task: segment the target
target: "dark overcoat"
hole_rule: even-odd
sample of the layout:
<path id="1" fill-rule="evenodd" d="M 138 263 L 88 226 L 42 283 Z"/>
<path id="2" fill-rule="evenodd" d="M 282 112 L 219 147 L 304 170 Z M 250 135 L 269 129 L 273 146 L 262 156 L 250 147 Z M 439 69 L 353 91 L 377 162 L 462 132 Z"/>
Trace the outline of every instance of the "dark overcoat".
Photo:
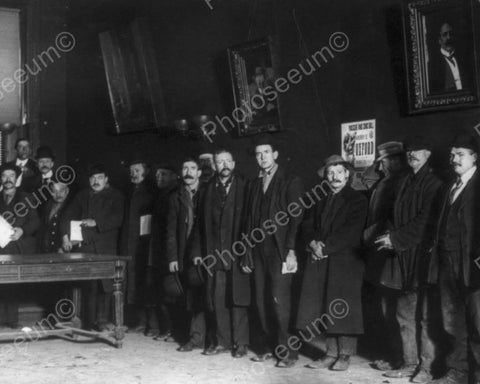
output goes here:
<path id="1" fill-rule="evenodd" d="M 318 261 L 307 260 L 304 274 L 296 324 L 298 329 L 302 330 L 317 325 L 322 319 L 328 334 L 363 334 L 363 321 L 361 299 L 361 290 L 364 268 L 360 253 L 361 238 L 367 214 L 367 198 L 350 187 L 346 186 L 336 195 L 329 210 L 326 205 L 331 192 L 310 210 L 302 226 L 306 246 L 313 240 L 325 242 L 323 253 L 329 257 Z"/>
<path id="2" fill-rule="evenodd" d="M 17 190 L 9 204 L 5 204 L 3 198 L 3 194 L 0 194 L 0 213 L 9 224 L 13 227 L 20 227 L 23 231 L 23 235 L 16 241 L 12 241 L 4 248 L 0 249 L 0 254 L 28 254 L 35 253 L 36 249 L 36 240 L 35 235 L 40 225 L 40 221 L 35 207 L 35 199 L 29 194 Z"/>
<path id="3" fill-rule="evenodd" d="M 461 224 L 460 236 L 461 236 L 461 253 L 463 271 L 464 283 L 466 287 L 478 288 L 480 284 L 480 232 L 479 228 L 480 212 L 479 192 L 480 182 L 480 178 L 477 170 L 467 184 L 462 192 L 459 196 L 460 202 L 460 206 L 458 212 L 458 220 Z M 437 249 L 439 241 L 440 223 L 438 219 L 438 224 L 436 229 L 434 245 L 429 267 L 428 282 L 434 284 L 438 282 L 438 273 L 441 263 L 439 259 L 439 254 Z M 444 191 L 442 202 L 442 208 L 440 218 L 442 218 L 449 200 L 450 191 L 454 183 L 452 183 Z"/>
<path id="4" fill-rule="evenodd" d="M 62 235 L 60 225 L 62 221 L 69 203 L 70 199 L 66 199 L 62 204 L 58 211 L 50 217 L 51 212 L 55 205 L 54 200 L 48 200 L 44 205 L 40 217 L 41 224 L 37 234 L 37 251 L 41 253 L 56 253 L 62 246 Z"/>
<path id="5" fill-rule="evenodd" d="M 39 170 L 36 162 L 32 159 L 28 159 L 22 173 L 22 178 L 20 186 L 19 185 L 18 190 L 27 193 L 33 193 L 40 188 L 42 179 L 41 178 L 41 174 Z M 16 165 L 16 158 L 6 164 L 12 165 Z"/>
<path id="6" fill-rule="evenodd" d="M 299 177 L 288 174 L 280 164 L 277 170 L 271 181 L 272 197 L 269 203 L 269 217 L 271 221 L 283 223 L 284 220 L 278 220 L 276 215 L 279 213 L 285 213 L 288 217 L 287 225 L 275 224 L 276 229 L 273 235 L 276 246 L 276 256 L 285 262 L 288 250 L 295 250 L 298 230 L 303 218 L 303 208 L 300 203 L 300 199 L 304 191 L 303 183 Z M 251 182 L 248 196 L 246 220 L 246 235 L 250 234 L 259 225 L 255 221 L 256 214 L 260 208 L 261 191 L 263 187 L 263 182 L 262 178 L 258 177 Z M 253 269 L 253 248 L 248 246 L 246 256 L 242 261 L 242 265 L 248 266 Z M 297 208 L 295 216 L 289 213 L 289 205 L 296 202 L 300 207 L 300 212 Z"/>
<path id="7" fill-rule="evenodd" d="M 73 198 L 72 203 L 68 206 L 64 217 L 61 224 L 62 234 L 68 234 L 70 237 L 70 221 L 75 220 L 89 219 L 94 219 L 96 223 L 95 227 L 86 227 L 82 228 L 82 233 L 83 241 L 79 251 L 81 252 L 97 254 L 118 254 L 118 238 L 124 214 L 124 195 L 119 191 L 112 187 L 107 187 L 100 192 L 94 194 L 90 187 L 82 190 Z M 112 291 L 113 285 L 111 280 L 102 280 L 104 291 Z"/>
<path id="8" fill-rule="evenodd" d="M 442 183 L 431 171 L 426 164 L 415 175 L 412 171 L 406 175 L 401 182 L 394 206 L 394 220 L 389 229 L 391 241 L 395 252 L 395 257 L 387 259 L 381 279 L 382 284 L 393 289 L 408 290 L 414 289 L 426 281 L 429 258 L 429 251 L 433 244 L 434 222 L 438 217 L 438 208 L 439 196 Z"/>
<path id="9" fill-rule="evenodd" d="M 224 263 L 225 269 L 232 270 L 232 282 L 229 300 L 236 306 L 249 306 L 251 297 L 250 288 L 250 275 L 246 274 L 242 272 L 240 263 L 242 254 L 239 254 L 232 249 L 232 245 L 237 241 L 241 241 L 242 232 L 244 228 L 245 212 L 245 205 L 247 189 L 247 183 L 241 176 L 235 175 L 231 184 L 228 196 L 232 196 L 231 207 L 233 214 L 233 227 L 228 227 L 222 228 L 223 239 L 225 239 L 224 248 L 220 249 L 215 249 L 214 235 L 212 225 L 213 220 L 212 215 L 213 211 L 214 197 L 217 192 L 216 189 L 217 178 L 211 179 L 206 188 L 201 205 L 199 207 L 199 219 L 196 226 L 192 257 L 201 256 L 209 272 L 205 274 L 206 278 L 206 302 L 207 306 L 210 310 L 214 310 L 211 293 L 213 290 L 214 279 L 213 278 L 217 264 Z M 212 260 L 209 256 L 215 257 L 215 265 Z M 219 253 L 223 255 L 221 259 Z M 227 204 L 224 208 L 228 209 Z M 221 253 L 226 250 L 227 252 Z"/>
<path id="10" fill-rule="evenodd" d="M 146 277 L 146 272 L 151 235 L 147 234 L 140 236 L 140 221 L 142 216 L 153 214 L 153 193 L 144 181 L 137 186 L 131 186 L 126 197 L 125 202 L 124 218 L 121 231 L 120 242 L 120 254 L 131 256 L 132 260 L 128 263 L 127 274 L 127 302 L 132 303 L 141 298 L 138 296 L 144 293 L 136 291 L 145 281 Z"/>

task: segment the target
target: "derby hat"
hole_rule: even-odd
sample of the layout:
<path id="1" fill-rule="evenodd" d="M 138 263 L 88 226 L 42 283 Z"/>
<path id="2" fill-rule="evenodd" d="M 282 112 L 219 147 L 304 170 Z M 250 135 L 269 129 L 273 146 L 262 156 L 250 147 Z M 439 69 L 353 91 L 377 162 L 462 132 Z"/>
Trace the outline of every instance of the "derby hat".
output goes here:
<path id="1" fill-rule="evenodd" d="M 461 133 L 456 136 L 453 141 L 451 148 L 463 148 L 470 149 L 477 153 L 479 148 L 478 142 L 475 137 L 467 133 Z"/>
<path id="2" fill-rule="evenodd" d="M 410 136 L 405 139 L 403 144 L 405 152 L 421 150 L 427 150 L 431 151 L 432 150 L 432 146 L 430 142 L 423 136 Z"/>
<path id="3" fill-rule="evenodd" d="M 377 162 L 389 156 L 401 154 L 405 153 L 404 152 L 403 143 L 396 141 L 389 141 L 391 142 L 386 142 L 381 144 L 377 146 L 378 156 L 375 161 Z"/>
<path id="4" fill-rule="evenodd" d="M 55 160 L 55 157 L 52 149 L 48 146 L 40 146 L 37 150 L 35 158 L 38 160 L 38 159 L 45 158 L 49 158 L 53 160 Z"/>

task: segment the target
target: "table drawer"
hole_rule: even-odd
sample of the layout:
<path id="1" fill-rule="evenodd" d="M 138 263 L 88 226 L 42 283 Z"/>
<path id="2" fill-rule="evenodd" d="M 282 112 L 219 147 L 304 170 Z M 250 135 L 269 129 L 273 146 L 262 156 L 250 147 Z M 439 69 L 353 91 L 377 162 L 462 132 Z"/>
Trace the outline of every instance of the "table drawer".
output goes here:
<path id="1" fill-rule="evenodd" d="M 114 278 L 115 266 L 113 262 L 96 262 L 94 263 L 80 263 L 62 264 L 40 265 L 25 265 L 19 266 L 20 272 L 20 281 L 42 281 L 51 280 L 55 281 L 79 279 L 89 279 Z"/>

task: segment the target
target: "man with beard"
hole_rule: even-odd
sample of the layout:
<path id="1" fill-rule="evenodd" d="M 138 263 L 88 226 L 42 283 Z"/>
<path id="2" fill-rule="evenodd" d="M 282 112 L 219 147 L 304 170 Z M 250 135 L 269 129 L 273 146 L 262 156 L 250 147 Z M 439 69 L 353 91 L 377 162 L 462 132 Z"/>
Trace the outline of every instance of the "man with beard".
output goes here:
<path id="1" fill-rule="evenodd" d="M 149 257 L 147 275 L 147 305 L 150 309 L 152 313 L 156 314 L 159 322 L 159 333 L 153 337 L 156 340 L 163 340 L 169 342 L 174 342 L 173 331 L 173 327 L 176 323 L 175 314 L 174 300 L 164 288 L 164 279 L 169 273 L 166 255 L 166 233 L 168 214 L 168 204 L 169 196 L 177 186 L 178 177 L 173 167 L 164 163 L 156 167 L 155 175 L 155 179 L 158 192 L 154 202 L 152 222 L 152 234 L 150 244 Z"/>
<path id="2" fill-rule="evenodd" d="M 242 261 L 242 268 L 245 273 L 253 273 L 255 285 L 255 298 L 262 329 L 259 341 L 260 353 L 252 360 L 262 362 L 273 358 L 267 340 L 275 342 L 273 346 L 278 361 L 276 367 L 287 368 L 292 367 L 297 359 L 297 352 L 289 347 L 289 328 L 291 304 L 291 291 L 292 275 L 297 269 L 297 258 L 295 249 L 297 232 L 303 215 L 301 207 L 294 210 L 295 214 L 291 213 L 289 208 L 292 203 L 298 203 L 303 191 L 303 186 L 300 179 L 287 173 L 276 161 L 279 155 L 271 139 L 265 136 L 258 138 L 255 144 L 255 154 L 257 163 L 260 169 L 259 177 L 253 180 L 249 194 L 246 216 L 246 233 L 251 235 L 256 244 L 252 244 L 249 239 L 247 251 Z M 275 333 L 274 325 L 270 322 L 272 314 L 277 328 Z M 260 231 L 259 241 L 256 234 Z"/>
<path id="3" fill-rule="evenodd" d="M 122 193 L 109 185 L 108 175 L 103 164 L 95 163 L 89 167 L 88 174 L 90 187 L 82 190 L 75 196 L 72 202 L 68 207 L 61 224 L 62 242 L 63 251 L 70 252 L 74 246 L 78 252 L 97 254 L 117 254 L 118 237 L 124 213 L 124 197 Z M 110 311 L 113 287 L 112 279 L 97 281 L 92 281 L 85 284 L 84 296 L 86 307 L 86 329 L 92 328 L 101 331 L 106 330 Z M 70 230 L 70 221 L 81 221 L 81 231 L 83 240 L 79 243 L 72 241 Z"/>
<path id="4" fill-rule="evenodd" d="M 331 190 L 309 213 L 308 218 L 303 224 L 305 244 L 310 256 L 305 269 L 298 312 L 297 327 L 302 334 L 311 327 L 318 327 L 318 319 L 322 320 L 326 313 L 336 319 L 327 324 L 322 324 L 320 331 L 326 333 L 326 355 L 321 359 L 308 365 L 311 369 L 328 368 L 337 371 L 348 370 L 351 356 L 356 354 L 357 338 L 363 331 L 363 321 L 361 297 L 361 290 L 364 268 L 359 251 L 362 233 L 367 213 L 367 200 L 361 193 L 354 190 L 349 186 L 350 164 L 338 155 L 333 155 L 326 159 L 324 167 L 319 171 L 320 175 L 328 180 Z"/>
<path id="5" fill-rule="evenodd" d="M 39 177 L 40 173 L 34 160 L 30 159 L 31 151 L 30 142 L 25 138 L 21 138 L 16 141 L 15 148 L 17 155 L 16 159 L 8 163 L 10 165 L 16 165 L 21 169 L 21 173 L 16 182 L 16 187 L 21 191 L 29 193 L 33 193 L 39 186 Z"/>
<path id="6" fill-rule="evenodd" d="M 474 377 L 474 383 L 480 383 L 480 271 L 479 267 L 480 255 L 480 247 L 478 221 L 480 217 L 479 190 L 479 180 L 477 166 L 479 149 L 476 139 L 467 134 L 461 134 L 455 138 L 450 150 L 450 162 L 455 173 L 455 180 L 450 183 L 444 195 L 440 218 L 437 225 L 434 247 L 429 272 L 429 282 L 439 285 L 443 326 L 449 337 L 450 344 L 449 353 L 446 359 L 446 376 L 429 383 L 442 384 L 467 384 L 469 371 Z"/>
<path id="7" fill-rule="evenodd" d="M 385 266 L 383 275 L 388 277 L 389 287 L 395 290 L 396 296 L 396 317 L 399 327 L 403 350 L 403 365 L 399 368 L 385 373 L 385 377 L 398 378 L 412 377 L 415 381 L 423 381 L 425 377 L 429 375 L 429 370 L 433 357 L 433 346 L 425 325 L 428 303 L 425 289 L 429 256 L 429 251 L 433 242 L 433 225 L 438 213 L 435 204 L 438 200 L 438 195 L 441 184 L 440 180 L 432 174 L 431 170 L 427 163 L 431 155 L 431 147 L 425 138 L 417 136 L 408 138 L 404 143 L 408 163 L 410 170 L 403 178 L 400 184 L 394 205 L 393 216 L 393 221 L 385 233 L 377 237 L 375 241 L 379 251 L 386 249 L 394 252 L 393 256 Z M 423 323 L 420 327 L 417 323 L 417 313 L 423 313 Z M 417 338 L 417 332 L 421 327 L 421 335 Z M 421 339 L 421 345 L 418 347 L 417 339 Z"/>
<path id="8" fill-rule="evenodd" d="M 152 314 L 147 312 L 145 304 L 148 255 L 151 235 L 148 221 L 150 221 L 153 210 L 153 192 L 147 184 L 148 167 L 145 161 L 140 159 L 136 159 L 130 162 L 129 168 L 131 184 L 126 196 L 123 222 L 120 241 L 120 254 L 131 256 L 132 260 L 128 263 L 127 276 L 127 325 L 138 331 L 143 331 L 146 336 L 152 336 L 152 333 L 157 333 L 158 325 L 154 323 L 156 319 Z"/>
<path id="9" fill-rule="evenodd" d="M 59 182 L 54 179 L 50 179 L 48 190 L 52 197 L 46 202 L 41 215 L 41 225 L 37 235 L 38 244 L 37 248 L 39 253 L 56 253 L 62 250 L 62 236 L 60 228 L 60 224 L 68 203 L 69 192 L 70 192 L 68 185 Z"/>
<path id="10" fill-rule="evenodd" d="M 204 259 L 207 272 L 206 289 L 206 304 L 209 311 L 213 313 L 215 320 L 215 342 L 204 351 L 204 355 L 215 355 L 233 350 L 233 357 L 239 358 L 246 355 L 249 336 L 247 307 L 250 303 L 250 283 L 249 276 L 241 271 L 238 255 L 232 250 L 233 242 L 240 241 L 243 227 L 244 206 L 246 191 L 246 183 L 244 179 L 234 172 L 235 162 L 231 153 L 223 148 L 214 152 L 214 159 L 216 175 L 207 185 L 203 201 L 199 208 L 198 223 L 196 227 L 193 251 L 194 259 L 194 264 L 199 265 Z"/>
<path id="11" fill-rule="evenodd" d="M 201 287 L 193 288 L 188 278 L 188 274 L 191 263 L 190 257 L 193 237 L 193 229 L 197 213 L 198 202 L 202 200 L 203 187 L 200 181 L 201 172 L 198 161 L 192 158 L 188 158 L 183 161 L 181 171 L 182 184 L 170 195 L 167 226 L 166 253 L 170 274 L 179 274 L 183 282 L 186 302 L 186 309 L 189 314 L 190 321 L 189 340 L 179 347 L 178 351 L 189 352 L 196 348 L 204 347 L 206 330 L 202 291 Z"/>
<path id="12" fill-rule="evenodd" d="M 17 179 L 21 174 L 21 169 L 13 164 L 7 163 L 0 167 L 0 175 L 2 188 L 0 202 L 0 213 L 3 217 L 13 228 L 13 232 L 10 237 L 10 241 L 4 248 L 0 248 L 0 254 L 27 254 L 35 252 L 35 234 L 39 226 L 39 219 L 36 211 L 29 202 L 27 194 L 18 190 L 16 186 Z M 18 287 L 10 287 L 2 286 L 0 292 L 1 297 L 0 301 L 5 303 L 5 316 L 2 316 L 5 323 L 13 328 L 17 325 L 18 317 L 18 302 L 15 298 L 18 293 Z"/>

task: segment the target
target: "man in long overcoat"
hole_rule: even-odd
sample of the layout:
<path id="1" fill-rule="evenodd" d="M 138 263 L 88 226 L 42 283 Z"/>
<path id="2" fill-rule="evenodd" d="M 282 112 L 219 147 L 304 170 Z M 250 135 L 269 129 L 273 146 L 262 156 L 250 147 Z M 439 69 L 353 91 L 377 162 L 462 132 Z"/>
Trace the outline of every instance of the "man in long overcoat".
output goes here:
<path id="1" fill-rule="evenodd" d="M 403 365 L 397 369 L 385 373 L 386 377 L 401 378 L 422 375 L 429 371 L 433 356 L 433 345 L 425 325 L 419 327 L 417 319 L 417 313 L 421 307 L 422 321 L 425 321 L 428 309 L 427 294 L 425 287 L 429 258 L 429 251 L 433 243 L 433 231 L 434 221 L 438 215 L 437 211 L 438 197 L 441 185 L 441 181 L 432 173 L 428 163 L 431 153 L 430 143 L 423 137 L 417 136 L 407 138 L 404 143 L 408 164 L 411 169 L 401 182 L 394 206 L 393 221 L 386 233 L 378 237 L 376 242 L 380 249 L 390 249 L 394 251 L 395 256 L 387 259 L 381 278 L 385 285 L 397 291 L 396 316 L 399 325 L 402 342 L 403 358 Z M 421 329 L 421 346 L 417 342 L 417 328 Z M 420 348 L 420 357 L 418 352 Z"/>
<path id="2" fill-rule="evenodd" d="M 250 303 L 250 277 L 241 270 L 240 257 L 232 247 L 236 241 L 240 241 L 244 223 L 244 207 L 247 189 L 245 179 L 234 172 L 235 164 L 232 154 L 224 149 L 215 152 L 214 157 L 216 176 L 212 178 L 206 188 L 203 201 L 200 207 L 193 254 L 195 258 L 200 258 L 206 270 L 206 301 L 207 309 L 212 312 L 215 318 L 215 343 L 204 352 L 207 355 L 214 355 L 233 349 L 233 357 L 242 357 L 246 355 L 249 342 L 249 329 L 247 307 Z M 194 259 L 197 264 L 201 261 Z"/>
<path id="3" fill-rule="evenodd" d="M 326 354 L 324 358 L 309 364 L 310 368 L 328 368 L 339 371 L 348 369 L 351 355 L 356 354 L 357 336 L 363 333 L 363 319 L 361 299 L 361 290 L 364 268 L 360 255 L 361 238 L 367 213 L 367 199 L 348 185 L 350 174 L 348 163 L 340 156 L 332 155 L 326 160 L 324 168 L 320 172 L 328 181 L 331 191 L 312 208 L 308 217 L 303 224 L 305 241 L 311 257 L 306 263 L 298 312 L 297 326 L 303 338 L 307 332 L 312 333 L 312 326 L 317 332 L 316 336 L 326 333 Z"/>

